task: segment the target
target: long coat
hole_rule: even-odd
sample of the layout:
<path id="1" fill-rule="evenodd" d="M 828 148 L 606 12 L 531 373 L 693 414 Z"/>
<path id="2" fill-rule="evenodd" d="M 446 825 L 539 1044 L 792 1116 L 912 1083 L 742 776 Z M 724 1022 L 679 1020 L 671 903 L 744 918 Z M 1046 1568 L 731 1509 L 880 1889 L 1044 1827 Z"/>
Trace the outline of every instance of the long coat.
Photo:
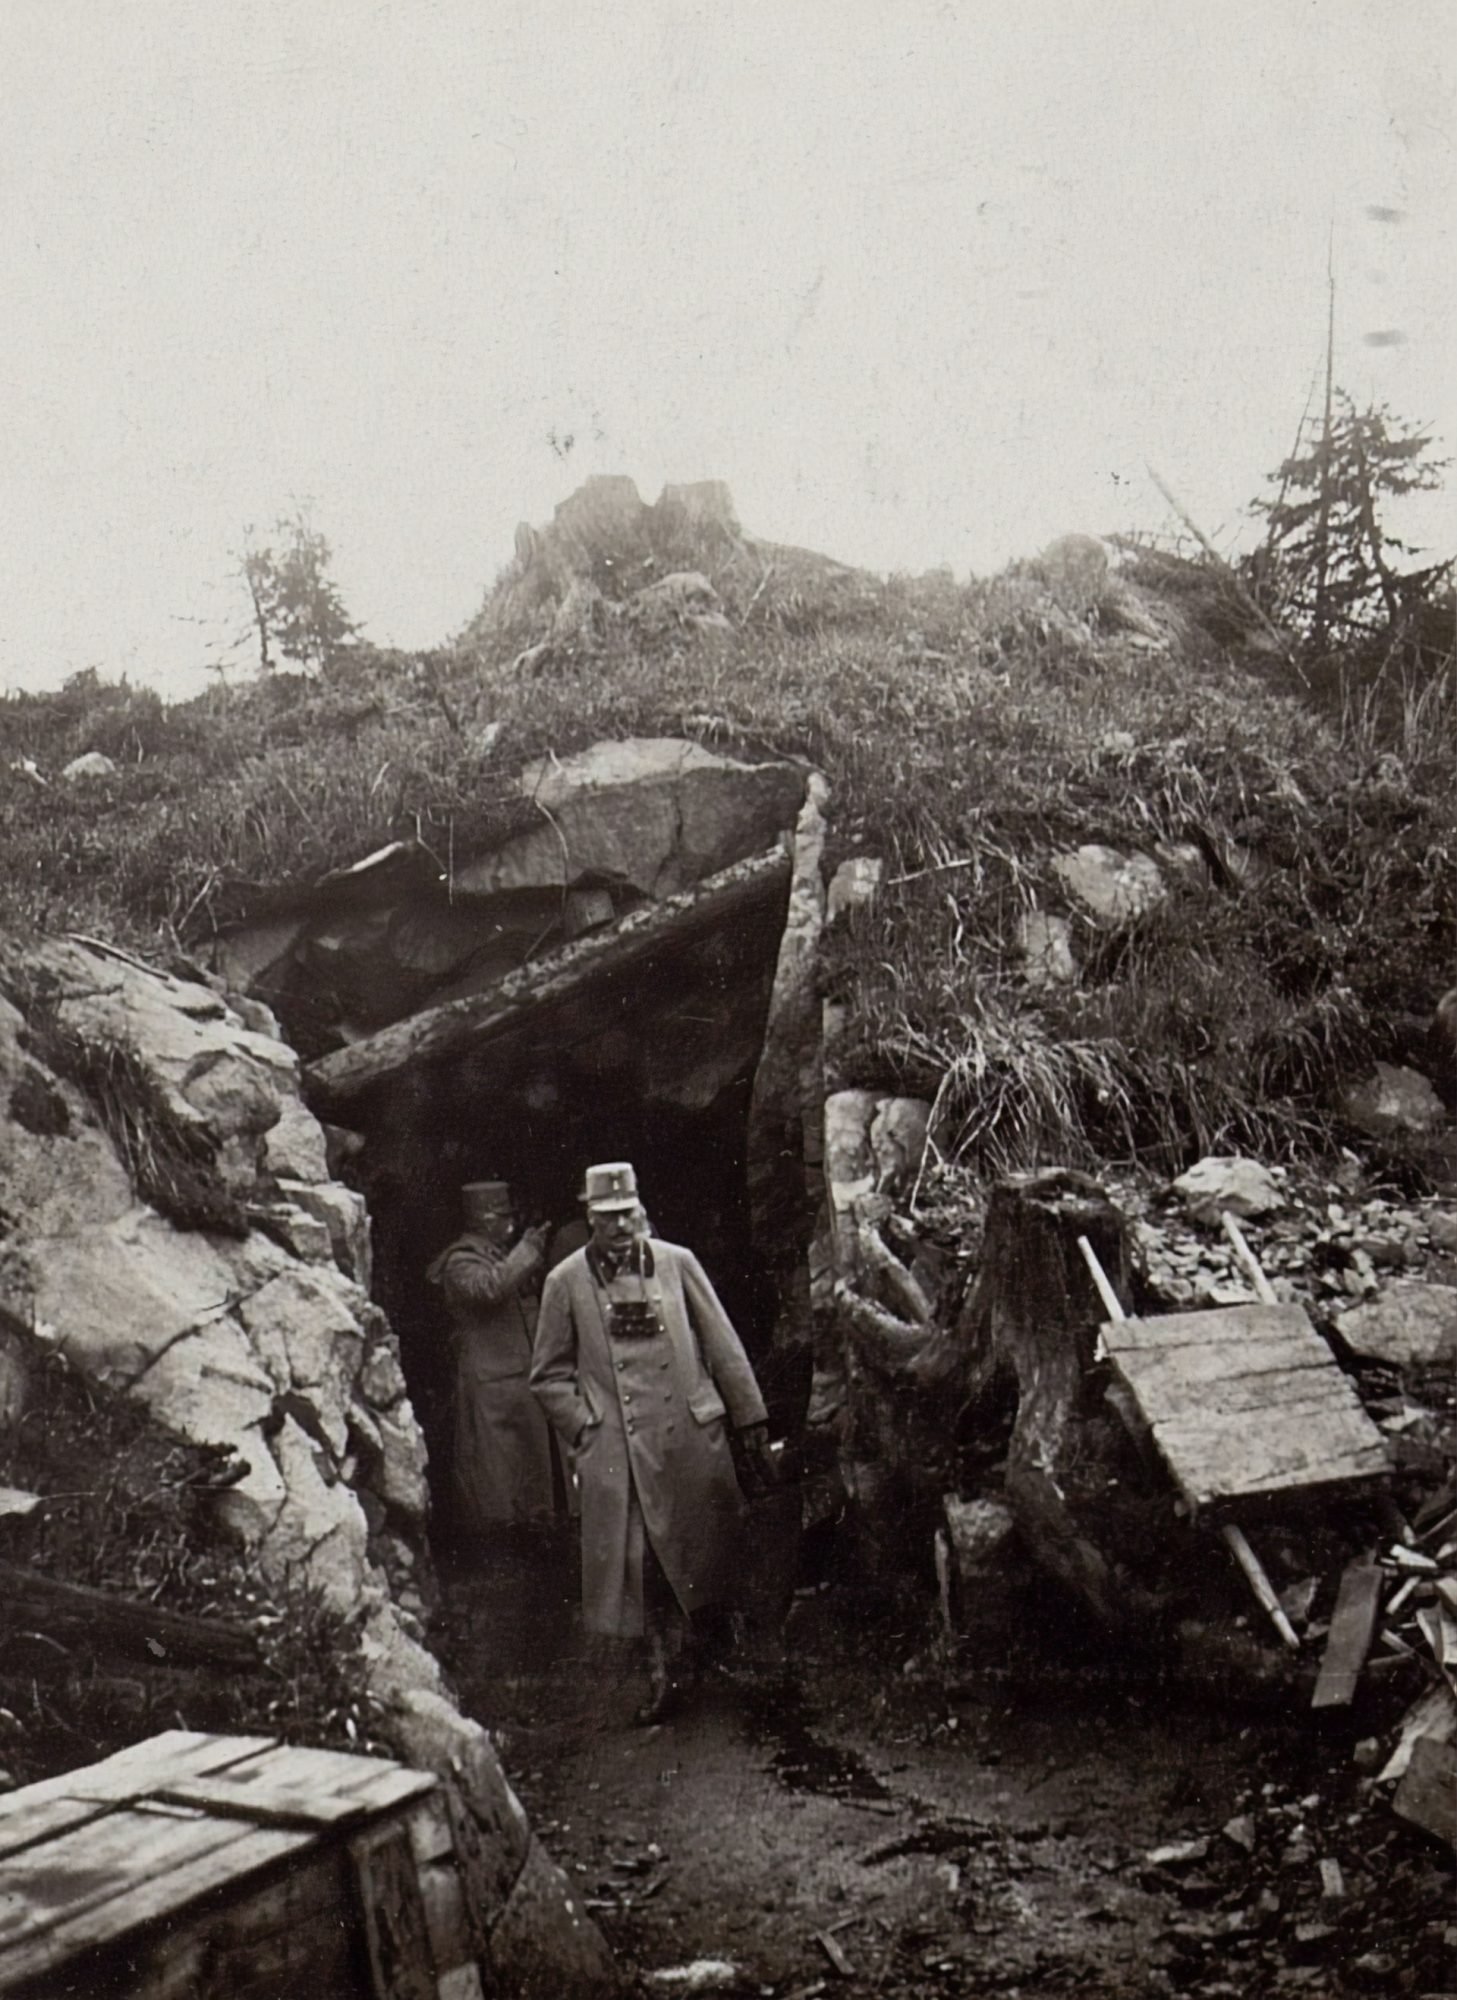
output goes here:
<path id="1" fill-rule="evenodd" d="M 539 1250 L 524 1240 L 505 1253 L 480 1236 L 467 1234 L 452 1244 L 432 1263 L 428 1275 L 442 1290 L 455 1357 L 452 1487 L 460 1527 L 473 1533 L 506 1523 L 523 1523 L 550 1517 L 554 1506 L 551 1437 L 540 1407 L 531 1393 L 528 1376 L 537 1311 L 535 1280 L 541 1261 Z"/>
<path id="2" fill-rule="evenodd" d="M 732 1594 L 742 1505 L 726 1429 L 765 1421 L 765 1407 L 745 1350 L 697 1258 L 687 1249 L 652 1240 L 653 1281 L 661 1300 L 662 1331 L 647 1337 L 615 1339 L 608 1332 L 605 1297 L 583 1248 L 548 1273 L 541 1302 L 530 1382 L 562 1440 L 577 1447 L 575 1464 L 580 1483 L 583 1614 L 587 1629 L 624 1638 L 644 1631 L 641 1549 L 635 1550 L 632 1499 L 635 1493 L 643 1530 L 681 1606 L 689 1612 L 726 1602 Z"/>

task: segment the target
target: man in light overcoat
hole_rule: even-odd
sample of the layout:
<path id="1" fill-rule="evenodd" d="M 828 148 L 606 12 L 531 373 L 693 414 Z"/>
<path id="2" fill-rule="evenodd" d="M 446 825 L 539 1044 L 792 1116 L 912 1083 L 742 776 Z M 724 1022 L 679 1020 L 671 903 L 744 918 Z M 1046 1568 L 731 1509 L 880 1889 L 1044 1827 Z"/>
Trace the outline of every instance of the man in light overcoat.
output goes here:
<path id="1" fill-rule="evenodd" d="M 619 1638 L 648 1638 L 652 1686 L 644 1720 L 666 1714 L 674 1693 L 667 1632 L 675 1609 L 690 1619 L 728 1607 L 733 1593 L 743 1501 L 735 1466 L 735 1453 L 769 1479 L 766 1409 L 744 1347 L 694 1253 L 640 1233 L 641 1210 L 633 1168 L 619 1161 L 588 1168 L 584 1196 L 592 1239 L 549 1273 L 542 1293 L 530 1382 L 561 1439 L 572 1450 L 580 1488 L 583 1616 L 586 1630 Z"/>

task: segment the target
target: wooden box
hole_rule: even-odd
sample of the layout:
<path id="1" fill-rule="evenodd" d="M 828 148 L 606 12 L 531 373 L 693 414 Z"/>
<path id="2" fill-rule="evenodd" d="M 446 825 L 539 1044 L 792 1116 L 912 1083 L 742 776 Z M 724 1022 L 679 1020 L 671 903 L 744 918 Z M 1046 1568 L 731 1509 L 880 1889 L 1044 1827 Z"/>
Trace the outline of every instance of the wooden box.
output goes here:
<path id="1" fill-rule="evenodd" d="M 456 1865 L 448 1800 L 433 1775 L 380 1759 L 179 1730 L 150 1739 L 97 1764 L 0 1797 L 0 1993 L 45 2000 L 336 2000 L 477 2000 L 482 1991 L 476 1960 L 483 1948 Z"/>

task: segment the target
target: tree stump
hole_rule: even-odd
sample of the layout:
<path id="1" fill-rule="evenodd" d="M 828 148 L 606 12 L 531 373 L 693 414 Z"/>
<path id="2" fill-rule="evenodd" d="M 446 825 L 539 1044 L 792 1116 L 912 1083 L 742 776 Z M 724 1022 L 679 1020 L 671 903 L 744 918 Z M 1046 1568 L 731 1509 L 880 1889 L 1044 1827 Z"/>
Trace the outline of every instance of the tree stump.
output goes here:
<path id="1" fill-rule="evenodd" d="M 1118 1561 L 1111 1495 L 1127 1468 L 1128 1445 L 1102 1401 L 1102 1382 L 1094 1361 L 1098 1327 L 1106 1315 L 1080 1250 L 1078 1237 L 1087 1237 L 1120 1297 L 1131 1297 L 1132 1263 L 1124 1219 L 1095 1182 L 1082 1174 L 1062 1170 L 1013 1178 L 992 1191 L 980 1275 L 963 1311 L 959 1328 L 969 1395 L 986 1398 L 1010 1375 L 1016 1382 L 1017 1404 L 1007 1457 L 1004 1498 L 1027 1548 L 1043 1566 L 1114 1632 L 1144 1620 L 1156 1602 Z"/>

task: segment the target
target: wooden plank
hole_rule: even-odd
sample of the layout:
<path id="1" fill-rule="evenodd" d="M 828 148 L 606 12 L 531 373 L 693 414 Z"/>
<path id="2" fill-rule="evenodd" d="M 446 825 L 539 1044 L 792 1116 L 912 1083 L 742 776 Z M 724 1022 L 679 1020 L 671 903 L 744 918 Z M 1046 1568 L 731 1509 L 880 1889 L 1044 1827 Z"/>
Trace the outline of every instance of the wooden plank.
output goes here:
<path id="1" fill-rule="evenodd" d="M 1323 1379 L 1329 1375 L 1344 1380 L 1328 1349 L 1316 1353 L 1305 1338 L 1284 1334 L 1236 1343 L 1224 1349 L 1207 1342 L 1153 1342 L 1107 1349 L 1108 1355 L 1128 1376 L 1155 1381 L 1165 1376 L 1197 1382 L 1265 1373 L 1292 1373 Z"/>
<path id="2" fill-rule="evenodd" d="M 251 1787 L 262 1797 L 276 1787 L 295 1792 L 308 1790 L 335 1799 L 345 1799 L 388 1811 L 414 1792 L 426 1791 L 437 1781 L 431 1773 L 414 1770 L 391 1760 L 349 1752 L 288 1745 L 272 1744 L 226 1767 L 225 1782 L 241 1796 Z"/>
<path id="3" fill-rule="evenodd" d="M 160 1887 L 188 1860 L 235 1844 L 248 1830 L 235 1823 L 213 1820 L 204 1814 L 174 1811 L 157 1813 L 131 1805 L 119 1806 L 39 1846 L 32 1846 L 8 1858 L 0 1882 L 0 1947 L 7 1947 L 94 1911 L 111 1901 L 130 1906 L 137 1898 Z"/>
<path id="4" fill-rule="evenodd" d="M 223 1884 L 239 1884 L 252 1873 L 302 1853 L 314 1844 L 315 1837 L 307 1832 L 249 1827 L 237 1822 L 210 1821 L 204 1817 L 192 1824 L 200 1839 L 147 1843 L 145 1879 L 129 1872 L 117 1888 L 112 1870 L 92 1896 L 41 1913 L 50 1918 L 0 1947 L 0 1988 L 33 1979 L 74 1956 L 110 1945 L 141 1925 L 172 1917 Z M 147 1817 L 122 1810 L 107 1817 L 119 1821 Z M 176 1832 L 187 1827 L 186 1821 L 160 1821 Z"/>
<path id="5" fill-rule="evenodd" d="M 171 1786 L 156 1796 L 262 1824 L 341 1827 L 394 1809 L 433 1789 L 437 1782 L 433 1774 L 387 1764 L 355 1776 L 349 1788 L 328 1789 L 326 1785 L 310 1783 L 288 1764 L 258 1772 L 247 1764 Z"/>
<path id="6" fill-rule="evenodd" d="M 1317 1711 L 1350 1704 L 1370 1648 L 1380 1607 L 1383 1573 L 1373 1562 L 1358 1560 L 1347 1565 L 1343 1572 L 1322 1663 L 1311 1705 Z"/>
<path id="7" fill-rule="evenodd" d="M 482 1946 L 468 1911 L 461 1877 L 452 1860 L 427 1863 L 417 1871 L 432 1961 L 439 1972 L 479 1959 L 482 1954 Z"/>
<path id="8" fill-rule="evenodd" d="M 425 1910 L 407 1827 L 398 1821 L 357 1834 L 349 1844 L 366 1938 L 374 2000 L 436 2000 L 435 1975 Z"/>
<path id="9" fill-rule="evenodd" d="M 1150 1375 L 1120 1370 L 1148 1423 L 1177 1420 L 1195 1411 L 1208 1419 L 1266 1408 L 1326 1414 L 1348 1413 L 1359 1419 L 1364 1432 L 1366 1424 L 1364 1411 L 1352 1388 L 1338 1377 L 1333 1382 L 1310 1370 L 1230 1375 L 1191 1374 L 1170 1370 Z"/>
<path id="10" fill-rule="evenodd" d="M 1426 1735 L 1415 1742 L 1408 1767 L 1393 1798 L 1393 1808 L 1400 1816 L 1457 1850 L 1457 1747 Z"/>
<path id="11" fill-rule="evenodd" d="M 443 1785 L 425 1797 L 411 1813 L 408 1821 L 413 1849 L 418 1866 L 423 1867 L 430 1862 L 446 1858 L 454 1853 L 454 1843 L 448 1805 L 451 1788 Z"/>
<path id="12" fill-rule="evenodd" d="M 1299 1340 L 1323 1354 L 1333 1364 L 1333 1353 L 1301 1307 L 1254 1302 L 1183 1313 L 1140 1317 L 1102 1324 L 1101 1335 L 1109 1353 L 1133 1352 L 1143 1348 L 1167 1348 L 1211 1346 L 1222 1351 L 1237 1350 L 1250 1344 L 1273 1340 Z"/>
<path id="13" fill-rule="evenodd" d="M 484 1832 L 456 1784 L 448 1783 L 444 1789 L 453 1860 L 462 1886 L 468 1957 L 484 1960 L 489 1952 L 489 1930 L 504 1903 L 504 1889 L 494 1881 L 490 1860 L 499 1861 L 499 1854 L 488 1857 Z"/>
<path id="14" fill-rule="evenodd" d="M 105 1802 L 120 1802 L 144 1796 L 162 1785 L 221 1768 L 276 1745 L 274 1737 L 241 1737 L 175 1729 L 126 1748 L 101 1762 L 59 1775 L 0 1798 L 0 1824 L 25 1801 L 67 1797 Z"/>
<path id="15" fill-rule="evenodd" d="M 1252 1409 L 1227 1418 L 1216 1412 L 1192 1411 L 1153 1424 L 1154 1439 L 1179 1487 L 1196 1507 L 1221 1499 L 1274 1494 L 1302 1487 L 1331 1486 L 1382 1477 L 1390 1468 L 1382 1436 L 1369 1423 L 1349 1412 L 1317 1412 L 1296 1424 L 1282 1411 Z"/>
<path id="16" fill-rule="evenodd" d="M 96 1818 L 108 1810 L 106 1803 L 65 1797 L 50 1797 L 26 1801 L 26 1791 L 12 1795 L 21 1804 L 0 1820 L 0 1860 Z"/>

